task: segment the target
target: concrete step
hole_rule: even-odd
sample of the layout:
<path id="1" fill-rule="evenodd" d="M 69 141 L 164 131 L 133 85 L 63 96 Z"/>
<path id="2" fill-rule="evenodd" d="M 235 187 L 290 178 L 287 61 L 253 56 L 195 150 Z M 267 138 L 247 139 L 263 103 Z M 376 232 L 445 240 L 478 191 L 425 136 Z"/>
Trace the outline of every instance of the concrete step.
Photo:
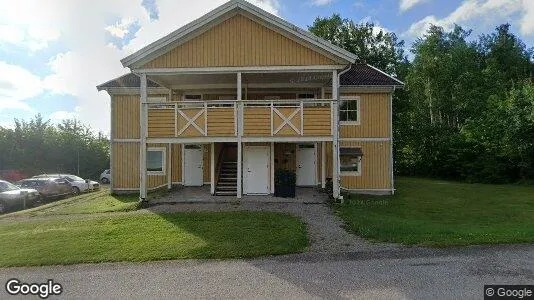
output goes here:
<path id="1" fill-rule="evenodd" d="M 218 186 L 216 189 L 216 191 L 237 191 L 237 187 L 233 186 Z"/>
<path id="2" fill-rule="evenodd" d="M 237 192 L 229 191 L 216 191 L 215 194 L 217 196 L 237 196 Z"/>
<path id="3" fill-rule="evenodd" d="M 217 186 L 221 185 L 222 186 L 237 186 L 237 182 L 231 181 L 219 181 L 217 184 Z"/>

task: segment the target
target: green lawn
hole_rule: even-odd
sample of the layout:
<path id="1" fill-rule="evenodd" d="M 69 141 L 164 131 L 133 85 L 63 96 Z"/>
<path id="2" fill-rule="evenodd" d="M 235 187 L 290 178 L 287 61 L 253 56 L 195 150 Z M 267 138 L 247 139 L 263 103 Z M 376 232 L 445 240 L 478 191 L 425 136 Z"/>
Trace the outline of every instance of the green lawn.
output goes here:
<path id="1" fill-rule="evenodd" d="M 116 195 L 111 195 L 108 188 L 103 188 L 102 190 L 83 194 L 62 200 L 52 202 L 35 208 L 16 212 L 8 215 L 0 216 L 0 218 L 11 216 L 28 216 L 49 215 L 72 214 L 88 214 L 97 213 L 133 211 L 138 209 L 138 194 Z M 149 193 L 149 197 L 156 198 L 168 193 L 166 190 L 157 190 Z"/>
<path id="2" fill-rule="evenodd" d="M 308 243 L 305 224 L 297 218 L 285 214 L 262 212 L 231 212 L 155 214 L 144 212 L 137 213 L 94 215 L 80 215 L 76 218 L 66 215 L 24 218 L 0 218 L 0 267 L 61 264 L 113 261 L 140 261 L 194 258 L 232 258 L 282 254 L 300 252 L 304 250 Z"/>
<path id="3" fill-rule="evenodd" d="M 341 205 L 336 205 L 336 211 L 345 220 L 347 228 L 360 236 L 378 241 L 395 242 L 410 245 L 418 245 L 440 247 L 482 244 L 534 243 L 534 187 L 518 185 L 497 185 L 471 184 L 424 179 L 408 178 L 399 178 L 396 182 L 397 195 L 380 197 L 352 195 L 350 200 Z"/>

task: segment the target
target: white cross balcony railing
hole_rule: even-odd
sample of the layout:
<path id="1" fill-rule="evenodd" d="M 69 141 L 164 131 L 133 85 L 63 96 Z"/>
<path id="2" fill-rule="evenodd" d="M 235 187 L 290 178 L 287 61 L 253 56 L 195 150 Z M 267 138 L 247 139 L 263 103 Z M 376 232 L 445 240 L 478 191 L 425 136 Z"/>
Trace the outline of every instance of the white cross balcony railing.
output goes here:
<path id="1" fill-rule="evenodd" d="M 314 99 L 294 100 L 254 100 L 230 101 L 226 100 L 147 103 L 148 111 L 148 137 L 155 138 L 227 137 L 235 137 L 239 135 L 252 137 L 269 136 L 283 137 L 298 136 L 333 136 L 333 130 L 332 121 L 333 107 L 331 99 L 323 100 Z"/>

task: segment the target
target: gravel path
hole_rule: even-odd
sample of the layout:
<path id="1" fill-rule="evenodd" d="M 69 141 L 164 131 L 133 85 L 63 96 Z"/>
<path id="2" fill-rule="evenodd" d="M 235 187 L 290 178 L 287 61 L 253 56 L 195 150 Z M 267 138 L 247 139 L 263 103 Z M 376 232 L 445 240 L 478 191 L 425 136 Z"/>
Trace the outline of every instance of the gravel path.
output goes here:
<path id="1" fill-rule="evenodd" d="M 310 252 L 317 253 L 340 253 L 362 251 L 379 251 L 399 249 L 403 246 L 395 244 L 371 243 L 355 235 L 348 233 L 342 228 L 343 224 L 342 220 L 334 214 L 327 204 L 321 203 L 294 203 L 288 202 L 284 203 L 260 202 L 243 202 L 241 203 L 194 203 L 164 204 L 151 207 L 149 210 L 155 212 L 176 212 L 199 211 L 267 211 L 289 213 L 302 219 L 307 225 L 309 236 L 311 240 Z"/>

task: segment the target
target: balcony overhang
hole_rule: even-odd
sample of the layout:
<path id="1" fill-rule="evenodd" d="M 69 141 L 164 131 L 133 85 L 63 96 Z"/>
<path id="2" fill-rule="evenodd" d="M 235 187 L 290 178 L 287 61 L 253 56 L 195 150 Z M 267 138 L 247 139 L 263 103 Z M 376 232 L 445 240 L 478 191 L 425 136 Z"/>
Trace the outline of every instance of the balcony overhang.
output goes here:
<path id="1" fill-rule="evenodd" d="M 258 71 L 242 73 L 242 85 L 248 88 L 267 88 L 271 87 L 288 88 L 315 88 L 327 86 L 332 78 L 332 69 L 324 70 L 313 69 L 311 70 L 284 70 L 276 72 L 262 72 Z M 209 72 L 201 73 L 190 72 L 180 73 L 156 73 L 147 73 L 149 79 L 167 88 L 183 90 L 203 88 L 201 89 L 214 89 L 237 88 L 236 76 L 237 72 L 213 73 Z"/>

